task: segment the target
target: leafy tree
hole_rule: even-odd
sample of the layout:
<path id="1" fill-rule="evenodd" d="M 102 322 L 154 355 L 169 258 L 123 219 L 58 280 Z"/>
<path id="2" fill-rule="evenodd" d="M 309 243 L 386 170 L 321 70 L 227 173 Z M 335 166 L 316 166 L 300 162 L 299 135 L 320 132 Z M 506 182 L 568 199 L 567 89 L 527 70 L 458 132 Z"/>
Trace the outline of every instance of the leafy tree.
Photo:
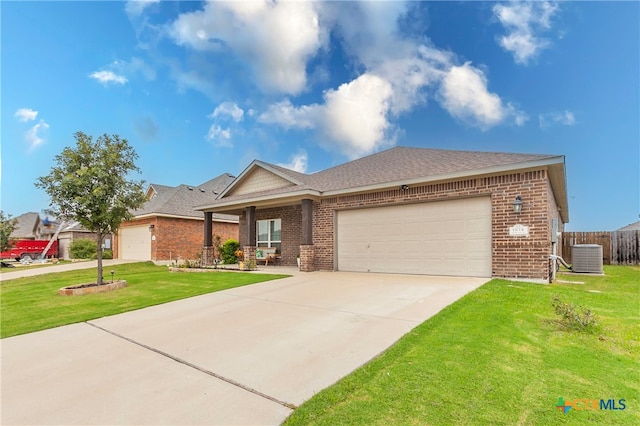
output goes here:
<path id="1" fill-rule="evenodd" d="M 76 142 L 75 148 L 66 147 L 61 153 L 55 157 L 56 165 L 52 167 L 49 174 L 38 179 L 35 185 L 45 190 L 51 200 L 50 204 L 52 213 L 63 219 L 77 221 L 87 229 L 97 233 L 97 249 L 98 271 L 97 284 L 103 284 L 102 258 L 102 243 L 105 235 L 116 232 L 122 222 L 132 217 L 131 211 L 141 207 L 145 200 L 144 181 L 128 180 L 131 172 L 141 172 L 134 161 L 139 157 L 126 139 L 122 139 L 117 135 L 110 136 L 105 134 L 95 140 L 81 131 L 74 134 Z"/>
<path id="2" fill-rule="evenodd" d="M 0 210 L 0 251 L 7 251 L 12 247 L 13 243 L 10 237 L 16 227 L 17 223 L 17 219 L 13 218 L 9 213 L 5 217 L 5 213 Z"/>

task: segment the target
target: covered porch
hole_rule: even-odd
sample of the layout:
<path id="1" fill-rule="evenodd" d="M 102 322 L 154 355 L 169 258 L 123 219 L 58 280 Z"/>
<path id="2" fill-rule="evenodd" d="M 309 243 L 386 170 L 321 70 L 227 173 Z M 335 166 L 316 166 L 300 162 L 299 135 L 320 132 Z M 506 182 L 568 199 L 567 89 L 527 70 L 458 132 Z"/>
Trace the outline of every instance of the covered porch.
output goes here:
<path id="1" fill-rule="evenodd" d="M 313 241 L 313 220 L 314 198 L 298 196 L 285 199 L 247 199 L 228 204 L 223 202 L 218 205 L 203 210 L 205 216 L 204 231 L 203 264 L 208 265 L 214 265 L 213 231 L 210 219 L 214 213 L 232 214 L 239 216 L 239 242 L 246 262 L 255 262 L 262 270 L 271 270 L 272 262 L 267 266 L 256 257 L 256 251 L 262 248 L 271 248 L 276 250 L 277 258 L 274 267 L 291 268 L 297 268 L 297 258 L 300 258 L 300 272 L 311 272 L 316 270 L 315 261 L 315 247 Z"/>

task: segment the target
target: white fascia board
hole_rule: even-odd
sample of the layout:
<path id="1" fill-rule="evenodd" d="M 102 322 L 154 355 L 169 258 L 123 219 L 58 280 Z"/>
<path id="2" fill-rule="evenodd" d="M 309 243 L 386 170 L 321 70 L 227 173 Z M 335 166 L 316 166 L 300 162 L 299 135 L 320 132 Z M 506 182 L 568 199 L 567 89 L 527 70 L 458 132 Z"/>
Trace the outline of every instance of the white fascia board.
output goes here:
<path id="1" fill-rule="evenodd" d="M 217 199 L 221 199 L 247 175 L 252 168 L 256 165 L 258 161 L 254 159 L 247 167 L 219 194 L 218 193 Z"/>
<path id="2" fill-rule="evenodd" d="M 319 199 L 322 195 L 320 192 L 313 190 L 306 189 L 297 191 L 253 197 L 220 202 L 212 205 L 195 206 L 194 210 L 201 211 L 213 210 L 224 207 L 231 207 L 239 205 L 248 205 L 259 204 L 267 201 L 289 199 L 306 198 Z"/>
<path id="3" fill-rule="evenodd" d="M 137 216 L 134 216 L 131 220 L 131 221 L 140 219 L 144 219 L 156 217 L 172 218 L 179 219 L 200 220 L 204 220 L 204 217 L 200 218 L 191 216 L 176 215 L 159 213 L 152 213 L 148 214 L 145 214 Z"/>
<path id="4" fill-rule="evenodd" d="M 366 192 L 385 189 L 396 186 L 421 184 L 440 181 L 444 181 L 482 175 L 489 175 L 526 169 L 545 167 L 556 164 L 564 164 L 564 156 L 559 156 L 550 158 L 500 166 L 496 166 L 478 169 L 443 174 L 425 177 L 401 180 L 357 187 L 348 188 L 323 192 L 322 196 L 328 197 L 342 195 L 359 192 Z"/>

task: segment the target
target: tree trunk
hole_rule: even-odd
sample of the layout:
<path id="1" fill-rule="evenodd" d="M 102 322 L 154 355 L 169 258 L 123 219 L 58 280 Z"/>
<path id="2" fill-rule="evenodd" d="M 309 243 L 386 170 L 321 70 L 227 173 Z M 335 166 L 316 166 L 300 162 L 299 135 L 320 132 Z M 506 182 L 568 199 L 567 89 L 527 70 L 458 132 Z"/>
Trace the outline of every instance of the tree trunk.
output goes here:
<path id="1" fill-rule="evenodd" d="M 97 234 L 97 243 L 98 241 L 97 250 L 97 271 L 98 275 L 97 280 L 97 285 L 102 285 L 103 283 L 103 273 L 102 254 L 103 256 L 102 249 L 102 241 L 104 237 L 103 236 L 102 232 L 99 231 Z"/>

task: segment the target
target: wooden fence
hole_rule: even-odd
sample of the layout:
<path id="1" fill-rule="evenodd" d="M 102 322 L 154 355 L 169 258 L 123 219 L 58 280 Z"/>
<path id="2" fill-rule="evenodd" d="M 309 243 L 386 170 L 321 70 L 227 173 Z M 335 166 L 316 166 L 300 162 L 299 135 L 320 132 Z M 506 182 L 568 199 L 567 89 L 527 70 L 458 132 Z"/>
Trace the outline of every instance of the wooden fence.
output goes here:
<path id="1" fill-rule="evenodd" d="M 571 264 L 571 246 L 578 244 L 597 244 L 603 246 L 603 264 L 637 265 L 640 264 L 640 231 L 634 230 L 632 231 L 596 232 L 565 232 L 562 234 L 561 255 L 566 262 Z"/>

